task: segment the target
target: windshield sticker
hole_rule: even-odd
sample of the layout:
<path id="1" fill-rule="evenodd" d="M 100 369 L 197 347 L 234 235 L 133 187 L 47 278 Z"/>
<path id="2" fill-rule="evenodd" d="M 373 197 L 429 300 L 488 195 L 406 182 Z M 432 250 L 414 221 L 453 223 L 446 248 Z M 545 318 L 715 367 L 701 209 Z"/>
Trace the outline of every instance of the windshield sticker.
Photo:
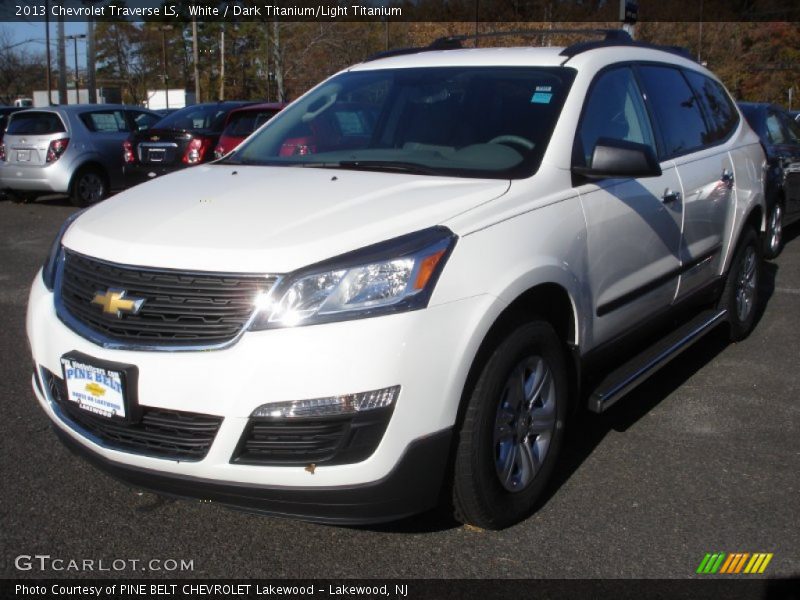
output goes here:
<path id="1" fill-rule="evenodd" d="M 540 104 L 549 104 L 552 98 L 553 94 L 546 92 L 542 92 L 537 91 L 533 95 L 530 102 Z"/>

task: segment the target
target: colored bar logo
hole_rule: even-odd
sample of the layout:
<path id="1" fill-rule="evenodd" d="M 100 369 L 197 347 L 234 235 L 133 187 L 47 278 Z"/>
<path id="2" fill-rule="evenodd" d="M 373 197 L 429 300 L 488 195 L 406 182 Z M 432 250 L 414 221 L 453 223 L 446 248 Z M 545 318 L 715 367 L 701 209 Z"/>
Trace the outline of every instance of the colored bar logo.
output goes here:
<path id="1" fill-rule="evenodd" d="M 764 573 L 769 563 L 773 557 L 773 553 L 732 553 L 718 552 L 716 553 L 707 553 L 698 567 L 696 573 L 701 574 L 760 574 Z"/>

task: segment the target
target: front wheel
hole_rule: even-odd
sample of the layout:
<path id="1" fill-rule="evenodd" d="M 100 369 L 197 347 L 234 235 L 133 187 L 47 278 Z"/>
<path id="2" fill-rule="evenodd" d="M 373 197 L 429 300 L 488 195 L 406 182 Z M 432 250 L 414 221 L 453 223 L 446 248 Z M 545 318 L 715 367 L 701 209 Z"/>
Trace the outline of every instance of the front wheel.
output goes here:
<path id="1" fill-rule="evenodd" d="M 546 322 L 535 321 L 519 325 L 499 344 L 485 365 L 469 398 L 456 449 L 453 478 L 453 500 L 456 518 L 460 521 L 487 529 L 501 529 L 522 520 L 531 512 L 553 470 L 563 439 L 567 400 L 566 368 L 561 344 L 552 327 Z"/>
<path id="2" fill-rule="evenodd" d="M 748 227 L 743 233 L 731 264 L 722 295 L 720 299 L 719 307 L 727 310 L 727 317 L 730 327 L 730 341 L 738 341 L 747 337 L 754 327 L 760 298 L 758 288 L 761 278 L 762 265 L 759 241 L 753 229 Z"/>

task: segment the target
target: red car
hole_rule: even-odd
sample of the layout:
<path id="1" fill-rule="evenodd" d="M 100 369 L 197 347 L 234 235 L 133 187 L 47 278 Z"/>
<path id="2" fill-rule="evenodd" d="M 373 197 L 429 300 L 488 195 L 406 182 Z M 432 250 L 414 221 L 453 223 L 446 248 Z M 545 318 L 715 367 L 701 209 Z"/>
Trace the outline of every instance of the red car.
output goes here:
<path id="1" fill-rule="evenodd" d="M 228 116 L 234 110 L 252 104 L 239 101 L 233 101 L 196 104 L 181 109 L 166 116 L 150 128 L 133 134 L 123 143 L 124 174 L 126 186 L 130 186 L 164 174 L 213 160 L 212 150 L 218 143 Z"/>
<path id="2" fill-rule="evenodd" d="M 287 103 L 260 103 L 231 111 L 228 116 L 224 130 L 214 151 L 214 158 L 220 158 L 235 148 L 247 137 L 285 107 Z"/>

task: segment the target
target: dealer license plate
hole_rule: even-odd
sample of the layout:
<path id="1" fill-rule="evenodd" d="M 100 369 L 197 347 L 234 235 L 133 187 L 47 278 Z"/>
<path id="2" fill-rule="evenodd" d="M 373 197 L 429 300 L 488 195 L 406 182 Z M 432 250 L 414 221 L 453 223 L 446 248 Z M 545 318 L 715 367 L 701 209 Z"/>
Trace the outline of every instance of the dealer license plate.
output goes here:
<path id="1" fill-rule="evenodd" d="M 65 357 L 61 359 L 68 400 L 77 404 L 80 408 L 105 417 L 112 417 L 125 418 L 127 414 L 122 372 L 102 368 L 70 358 Z"/>

